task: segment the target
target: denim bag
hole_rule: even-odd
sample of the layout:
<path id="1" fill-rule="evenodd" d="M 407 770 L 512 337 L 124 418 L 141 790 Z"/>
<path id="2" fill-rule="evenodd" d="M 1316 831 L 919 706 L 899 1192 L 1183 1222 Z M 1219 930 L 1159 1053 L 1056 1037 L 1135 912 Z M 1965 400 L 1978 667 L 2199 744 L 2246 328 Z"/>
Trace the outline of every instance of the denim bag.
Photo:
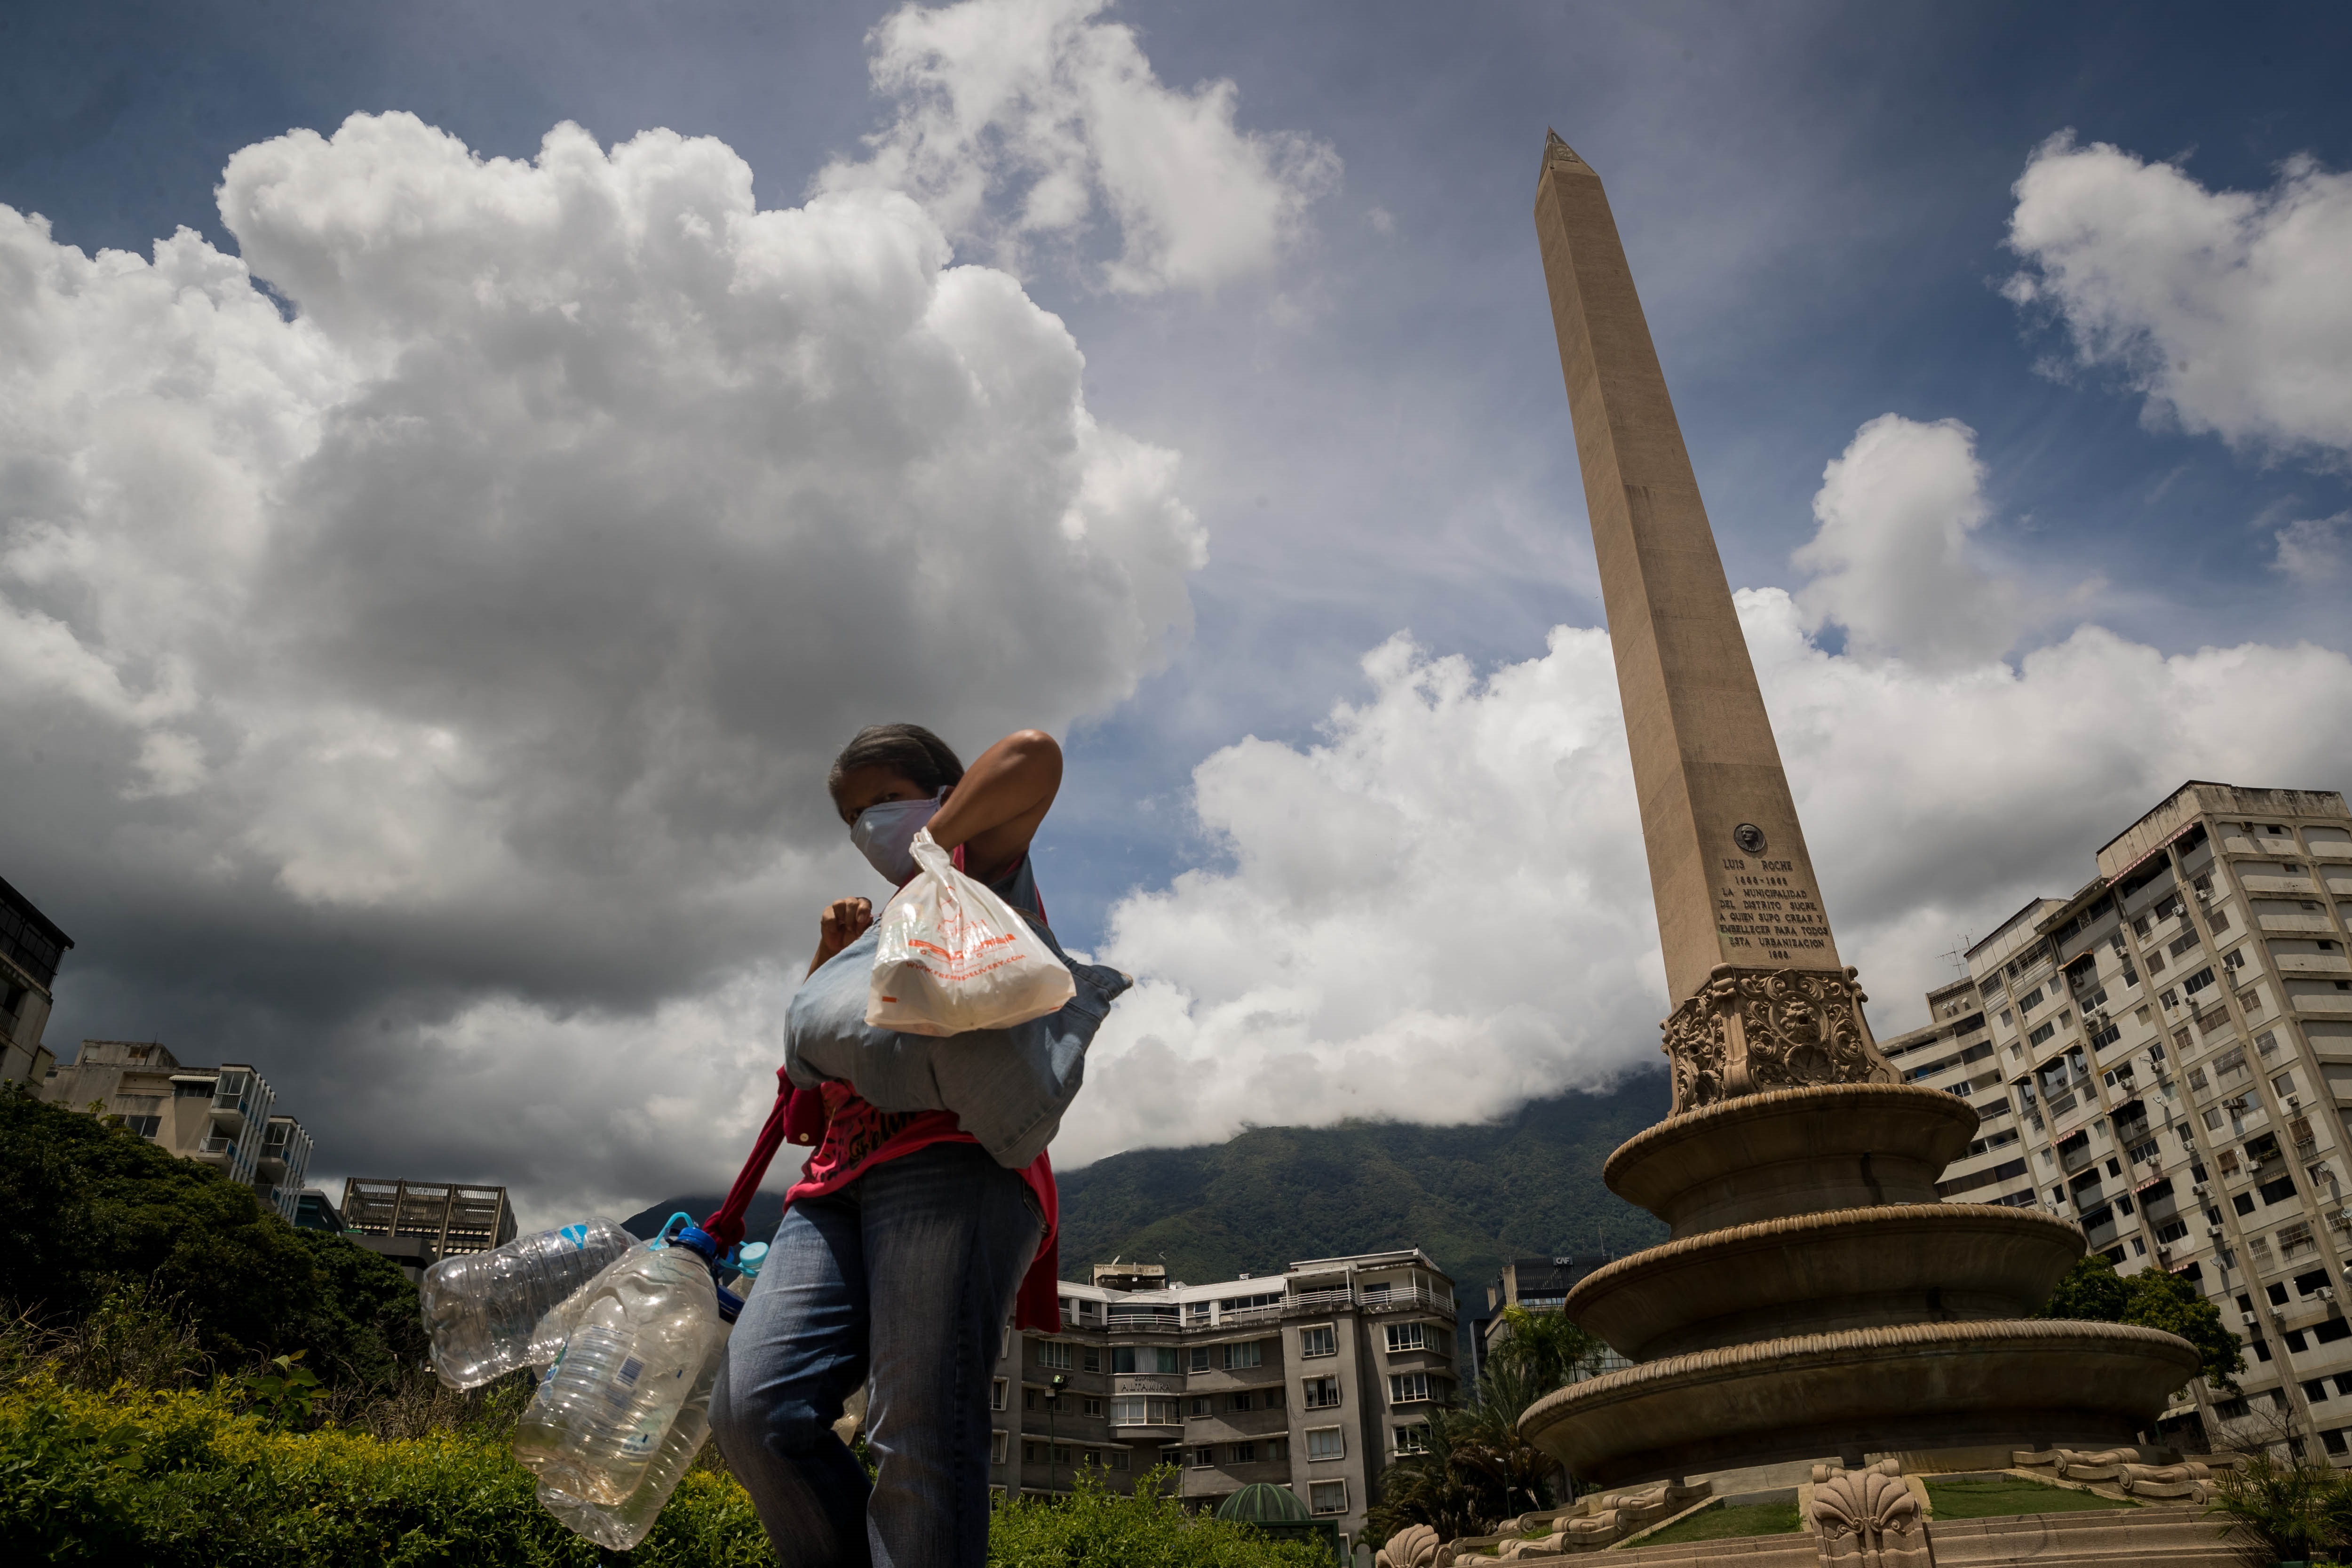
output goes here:
<path id="1" fill-rule="evenodd" d="M 926 1037 L 874 1027 L 864 1021 L 879 928 L 871 928 L 806 978 L 791 1001 L 787 1016 L 785 1072 L 793 1087 L 812 1090 L 829 1079 L 847 1083 L 865 1100 L 884 1112 L 949 1110 L 1001 1166 L 1024 1169 L 1049 1144 L 1082 1084 L 1086 1053 L 1111 1005 L 1133 982 L 1116 969 L 1074 961 L 1061 949 L 1043 917 L 1025 858 L 1013 874 L 989 886 L 1024 916 L 1074 976 L 1073 999 L 1054 1014 L 1007 1028 Z"/>

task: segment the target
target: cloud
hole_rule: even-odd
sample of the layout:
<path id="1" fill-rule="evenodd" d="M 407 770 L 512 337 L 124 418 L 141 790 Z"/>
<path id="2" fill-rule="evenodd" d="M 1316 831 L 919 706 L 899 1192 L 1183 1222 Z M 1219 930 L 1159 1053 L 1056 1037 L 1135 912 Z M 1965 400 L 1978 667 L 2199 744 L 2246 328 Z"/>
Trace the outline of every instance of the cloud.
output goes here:
<path id="1" fill-rule="evenodd" d="M 1827 465 L 1813 506 L 1819 531 L 1793 557 L 1799 567 L 1818 574 L 1798 602 L 1811 616 L 1846 627 L 1853 649 L 1872 654 L 1900 653 L 1922 668 L 1944 668 L 2000 657 L 2013 645 L 2026 621 L 2020 585 L 1988 576 L 1969 558 L 1969 539 L 1988 516 L 1972 429 L 1954 419 L 1924 424 L 1889 413 L 1864 425 L 1843 455 Z"/>
<path id="2" fill-rule="evenodd" d="M 2345 576 L 2347 565 L 2347 534 L 2352 534 L 2352 510 L 2325 518 L 2294 521 L 2274 533 L 2276 552 L 2272 569 L 2312 585 L 2330 584 Z"/>
<path id="3" fill-rule="evenodd" d="M 1541 657 L 1486 672 L 1393 638 L 1363 661 L 1370 697 L 1334 708 L 1317 743 L 1292 747 L 1253 738 L 1214 753 L 1195 771 L 1194 809 L 1230 862 L 1128 897 L 1112 913 L 1108 960 L 1144 977 L 1096 1046 L 1088 1090 L 1056 1148 L 1066 1163 L 1123 1147 L 1213 1141 L 1255 1121 L 1320 1121 L 1349 1115 L 1440 1122 L 1502 1114 L 1527 1100 L 1655 1062 L 1665 998 L 1609 645 L 1600 630 L 1558 627 Z M 2190 776 L 2300 785 L 2352 773 L 2352 660 L 2333 648 L 2247 645 L 2168 655 L 2093 625 L 2005 663 L 2006 632 L 1971 641 L 1930 605 L 1940 586 L 1965 605 L 1986 592 L 1958 547 L 1977 479 L 1964 427 L 1885 418 L 1869 423 L 1825 476 L 1812 558 L 1835 572 L 1828 601 L 1851 606 L 1859 574 L 1884 574 L 1926 623 L 1916 658 L 1899 617 L 1851 607 L 1879 648 L 1832 653 L 1812 639 L 1814 590 L 1743 589 L 1738 605 L 1846 960 L 1859 967 L 1882 1035 L 1924 1022 L 1921 992 L 1952 974 L 1937 956 L 2042 893 L 2069 893 L 2091 876 L 2095 847 Z M 1928 540 L 1891 554 L 1873 540 Z"/>
<path id="4" fill-rule="evenodd" d="M 775 1055 L 751 992 L 688 1017 L 680 1000 L 719 995 L 807 939 L 807 909 L 862 871 L 816 785 L 831 752 L 862 722 L 929 721 L 970 749 L 1022 722 L 1058 728 L 1118 703 L 1186 632 L 1203 535 L 1176 489 L 1177 456 L 1098 424 L 1085 405 L 1077 345 L 1001 270 L 950 264 L 948 239 L 916 202 L 886 190 L 836 191 L 793 210 L 756 210 L 750 168 L 721 142 L 651 131 L 610 149 L 562 124 L 530 162 L 484 158 L 408 114 L 384 114 L 246 147 L 226 166 L 219 204 L 241 258 L 184 229 L 144 258 L 56 244 L 42 220 L 0 207 L 0 756 L 13 817 L 43 826 L 14 848 L 10 880 L 104 915 L 72 958 L 83 995 L 178 1037 L 224 1037 L 335 1091 L 289 1103 L 316 1127 L 328 1168 L 403 1163 L 424 1146 L 472 1151 L 447 1170 L 493 1173 L 510 1152 L 502 1118 L 583 1130 L 667 1079 L 692 1077 L 727 1019 Z M 547 1191 L 589 1186 L 619 1135 L 532 1152 Z M 707 1141 L 653 1139 L 669 1163 L 625 1177 L 664 1180 L 707 1168 Z"/>
<path id="5" fill-rule="evenodd" d="M 2210 192 L 2174 163 L 2147 163 L 2106 142 L 2082 146 L 2064 132 L 2037 148 L 2018 182 L 2009 244 L 2027 263 L 2003 290 L 2016 303 L 2048 307 L 2065 326 L 2079 366 L 2116 369 L 2147 398 L 2146 416 L 2248 447 L 2339 459 L 2352 449 L 2352 292 L 2342 282 L 2352 263 L 2352 175 L 2327 172 L 2307 156 L 2287 160 L 2268 192 Z"/>
<path id="6" fill-rule="evenodd" d="M 1300 233 L 1308 205 L 1337 185 L 1341 162 L 1329 145 L 1297 133 L 1245 132 L 1237 125 L 1238 88 L 1223 79 L 1178 92 L 1160 84 L 1130 27 L 1097 20 L 1109 0 L 964 0 L 944 7 L 901 6 L 870 35 L 874 87 L 900 103 L 896 121 L 871 139 L 866 161 L 836 161 L 818 177 L 820 190 L 891 188 L 915 195 L 954 237 L 974 241 L 1016 269 L 1040 241 L 1075 242 L 1105 213 L 1118 229 L 1119 255 L 1100 267 L 1101 284 L 1115 291 L 1146 296 L 1170 289 L 1211 289 L 1267 270 Z"/>

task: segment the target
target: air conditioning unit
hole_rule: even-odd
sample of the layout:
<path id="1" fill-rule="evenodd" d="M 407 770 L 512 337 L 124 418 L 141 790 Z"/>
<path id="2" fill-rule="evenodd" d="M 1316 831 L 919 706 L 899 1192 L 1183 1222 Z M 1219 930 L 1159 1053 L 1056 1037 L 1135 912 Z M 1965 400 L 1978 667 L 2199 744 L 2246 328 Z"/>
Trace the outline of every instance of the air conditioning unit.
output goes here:
<path id="1" fill-rule="evenodd" d="M 2206 1184 L 2198 1183 L 2192 1184 L 2192 1193 L 2196 1197 L 2203 1198 L 2209 1195 L 2209 1190 Z"/>
<path id="2" fill-rule="evenodd" d="M 2211 895 L 2210 889 L 2194 889 L 2194 893 L 2197 900 L 2200 903 L 2209 902 Z"/>
<path id="3" fill-rule="evenodd" d="M 2259 1320 L 2257 1314 L 2252 1311 L 2243 1311 L 2242 1315 L 2243 1322 L 2246 1326 L 2252 1327 L 2259 1326 Z"/>
<path id="4" fill-rule="evenodd" d="M 2323 1285 L 2317 1289 L 2315 1293 L 2320 1300 L 2332 1302 L 2335 1298 L 2335 1293 L 2332 1286 Z"/>
<path id="5" fill-rule="evenodd" d="M 2298 1110 L 2301 1102 L 2299 1095 L 2291 1094 L 2285 1097 L 2284 1102 L 2287 1109 L 2291 1110 Z"/>
<path id="6" fill-rule="evenodd" d="M 2224 1237 L 2224 1232 L 2222 1227 L 2217 1226 L 2209 1227 L 2207 1233 L 2210 1238 L 2218 1243 Z"/>

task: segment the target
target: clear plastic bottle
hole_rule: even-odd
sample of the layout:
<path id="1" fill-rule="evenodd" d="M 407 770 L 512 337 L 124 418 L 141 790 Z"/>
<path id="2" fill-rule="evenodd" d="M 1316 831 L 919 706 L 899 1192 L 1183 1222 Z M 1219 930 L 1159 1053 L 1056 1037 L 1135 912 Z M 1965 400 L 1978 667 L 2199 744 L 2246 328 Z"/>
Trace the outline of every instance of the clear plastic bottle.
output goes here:
<path id="1" fill-rule="evenodd" d="M 557 1318 L 571 1324 L 562 1352 L 520 1419 L 514 1443 L 515 1458 L 557 1491 L 607 1509 L 625 1503 L 643 1480 L 706 1365 L 713 1342 L 721 1332 L 716 1291 L 705 1260 L 687 1248 L 651 1244 L 636 1247 L 592 1279 Z"/>
<path id="2" fill-rule="evenodd" d="M 711 1342 L 705 1362 L 659 1450 L 633 1492 L 621 1504 L 604 1507 L 563 1491 L 543 1480 L 538 1489 L 539 1501 L 568 1529 L 610 1550 L 634 1550 L 644 1539 L 707 1441 L 710 1430 L 709 1407 L 718 1377 L 724 1364 L 728 1326 L 723 1324 Z"/>
<path id="3" fill-rule="evenodd" d="M 562 1338 L 541 1343 L 541 1325 L 551 1310 L 636 1244 L 636 1238 L 610 1219 L 593 1218 L 585 1222 L 520 1237 L 491 1251 L 447 1257 L 425 1272 L 419 1296 L 430 1342 L 430 1359 L 441 1381 L 456 1390 L 476 1387 L 528 1364 L 542 1366 L 553 1362 Z"/>

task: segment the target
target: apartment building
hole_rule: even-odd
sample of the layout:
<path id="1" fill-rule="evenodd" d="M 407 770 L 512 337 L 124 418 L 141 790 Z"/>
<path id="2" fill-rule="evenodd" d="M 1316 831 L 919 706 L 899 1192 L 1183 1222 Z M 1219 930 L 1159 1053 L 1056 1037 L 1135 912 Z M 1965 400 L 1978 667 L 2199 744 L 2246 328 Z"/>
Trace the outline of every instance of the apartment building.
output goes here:
<path id="1" fill-rule="evenodd" d="M 64 952 L 74 945 L 71 940 L 19 891 L 0 879 L 0 1084 L 24 1083 L 38 1093 L 54 1064 L 54 1054 L 42 1044 L 43 1032 L 52 1007 L 54 981 Z"/>
<path id="2" fill-rule="evenodd" d="M 1483 1373 L 1488 1355 L 1509 1332 L 1504 1309 L 1514 1305 L 1534 1312 L 1563 1311 L 1566 1296 L 1574 1285 L 1612 1258 L 1603 1251 L 1591 1254 L 1516 1258 L 1504 1265 L 1496 1279 L 1486 1288 L 1486 1312 L 1473 1322 L 1468 1346 L 1474 1359 L 1465 1374 L 1472 1380 Z M 1604 1349 L 1600 1360 L 1577 1379 L 1629 1367 L 1634 1363 L 1612 1349 Z"/>
<path id="3" fill-rule="evenodd" d="M 292 1222 L 313 1149 L 311 1139 L 296 1118 L 275 1111 L 275 1090 L 250 1064 L 185 1067 L 161 1043 L 84 1039 L 72 1064 L 50 1067 L 41 1087 L 42 1098 L 51 1103 L 123 1117 L 125 1127 L 177 1155 L 217 1168 L 231 1179 L 253 1187 L 263 1203 Z"/>
<path id="4" fill-rule="evenodd" d="M 2248 1342 L 2242 1395 L 2219 1399 L 2198 1379 L 2163 1419 L 2186 1446 L 2209 1447 L 2239 1422 L 2250 1432 L 2283 1426 L 2339 1463 L 2352 1465 L 2352 1323 L 2344 1313 L 2352 1242 L 2346 1118 L 2352 1094 L 2352 818 L 2341 794 L 2190 782 L 2096 851 L 2096 875 L 2071 897 L 2037 899 L 1967 952 L 1968 974 L 1928 994 L 1932 1024 L 1885 1043 L 1906 1079 L 1968 1097 L 1982 1117 L 1976 1141 L 1939 1184 L 1948 1200 L 2035 1205 L 2075 1220 L 2123 1272 L 2160 1266 L 2195 1284 Z"/>
<path id="5" fill-rule="evenodd" d="M 340 1229 L 362 1246 L 394 1259 L 415 1279 L 443 1257 L 492 1249 L 517 1237 L 518 1227 L 505 1187 L 366 1178 L 350 1178 L 346 1183 L 340 1215 Z"/>
<path id="6" fill-rule="evenodd" d="M 1450 1279 L 1418 1249 L 1295 1262 L 1281 1275 L 1207 1285 L 1169 1284 L 1160 1265 L 1097 1265 L 1091 1285 L 1062 1284 L 1060 1331 L 1007 1333 L 992 1395 L 992 1480 L 998 1489 L 1039 1494 L 1066 1490 L 1081 1467 L 1121 1492 L 1156 1464 L 1179 1466 L 1186 1505 L 1208 1509 L 1252 1482 L 1285 1486 L 1351 1543 L 1360 1537 L 1377 1479 L 1389 1463 L 1423 1447 L 1427 1411 L 1454 1393 L 1456 1305 Z"/>

